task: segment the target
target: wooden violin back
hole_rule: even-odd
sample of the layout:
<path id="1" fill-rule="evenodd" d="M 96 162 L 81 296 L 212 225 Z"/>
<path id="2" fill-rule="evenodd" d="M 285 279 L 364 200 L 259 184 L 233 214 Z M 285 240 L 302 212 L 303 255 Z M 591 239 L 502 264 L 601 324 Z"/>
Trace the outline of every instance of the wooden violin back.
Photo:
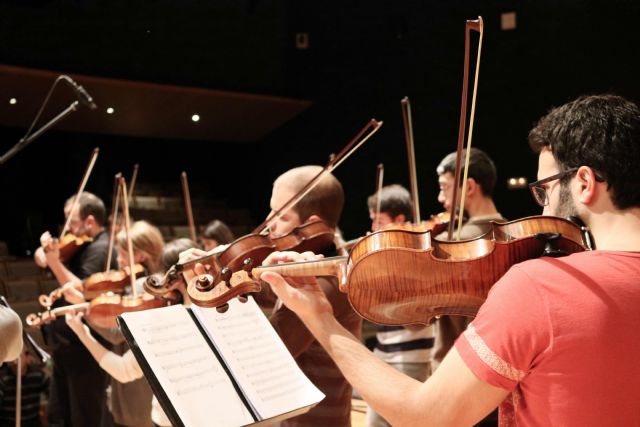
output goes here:
<path id="1" fill-rule="evenodd" d="M 504 223 L 493 222 L 491 231 L 476 239 L 452 242 L 441 242 L 431 239 L 430 233 L 403 232 L 396 230 L 374 233 L 364 238 L 352 248 L 348 277 L 341 289 L 348 294 L 349 301 L 358 314 L 375 323 L 390 325 L 419 324 L 429 324 L 439 315 L 455 315 L 474 316 L 486 298 L 491 287 L 514 264 L 546 254 L 556 256 L 582 251 L 588 248 L 584 235 L 584 230 L 567 220 L 553 217 L 529 217 L 520 220 Z"/>

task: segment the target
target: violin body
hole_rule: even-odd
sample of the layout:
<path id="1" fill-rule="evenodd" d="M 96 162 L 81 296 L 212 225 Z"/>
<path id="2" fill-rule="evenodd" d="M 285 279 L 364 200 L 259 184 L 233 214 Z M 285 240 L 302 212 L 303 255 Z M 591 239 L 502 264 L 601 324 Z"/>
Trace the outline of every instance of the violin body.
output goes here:
<path id="1" fill-rule="evenodd" d="M 73 286 L 82 291 L 85 299 L 90 300 L 95 298 L 107 292 L 120 293 L 124 293 L 124 288 L 130 284 L 129 267 L 126 267 L 122 270 L 116 270 L 94 273 L 82 282 Z M 57 288 L 48 295 L 40 295 L 38 300 L 41 305 L 46 308 L 50 308 L 57 299 L 62 298 L 64 292 L 62 288 Z M 134 264 L 134 272 L 136 279 L 144 274 L 144 267 L 139 264 Z"/>
<path id="2" fill-rule="evenodd" d="M 570 221 L 555 217 L 537 216 L 504 223 L 492 222 L 492 230 L 477 238 L 464 241 L 443 242 L 432 239 L 429 232 L 420 232 L 393 230 L 377 232 L 365 237 L 354 246 L 350 254 L 346 281 L 341 286 L 341 291 L 346 292 L 353 308 L 363 317 L 375 323 L 388 325 L 429 324 L 439 315 L 455 315 L 474 316 L 486 298 L 491 287 L 514 264 L 544 255 L 545 249 L 552 255 L 567 254 L 586 250 L 590 247 L 583 230 Z M 553 241 L 554 249 L 549 248 L 549 240 Z"/>
<path id="3" fill-rule="evenodd" d="M 109 292 L 101 295 L 95 298 L 90 302 L 60 307 L 35 314 L 29 314 L 26 318 L 27 325 L 37 327 L 50 322 L 61 316 L 64 316 L 68 312 L 85 312 L 87 317 L 94 325 L 104 328 L 117 328 L 117 324 L 116 317 L 125 312 L 140 311 L 148 309 L 164 307 L 170 305 L 181 303 L 181 298 L 178 292 L 173 291 L 161 298 L 155 298 L 150 295 L 132 296 L 125 296 Z"/>
<path id="4" fill-rule="evenodd" d="M 378 231 L 384 231 L 397 230 L 404 231 L 423 232 L 430 231 L 431 235 L 434 236 L 439 234 L 447 229 L 449 222 L 450 215 L 449 212 L 443 212 L 431 216 L 429 220 L 422 221 L 419 223 L 414 223 L 408 222 L 399 224 L 395 223 L 385 226 L 384 229 Z M 353 248 L 355 244 L 367 236 L 357 238 L 347 241 L 338 249 L 342 249 L 348 252 Z"/>
<path id="5" fill-rule="evenodd" d="M 92 300 L 88 309 L 87 316 L 94 325 L 105 328 L 114 328 L 118 327 L 116 318 L 123 313 L 128 312 L 142 311 L 148 309 L 159 308 L 180 303 L 181 299 L 178 292 L 172 291 L 163 298 L 155 298 L 148 294 L 135 296 L 131 295 L 126 296 L 110 293 L 104 294 Z"/>
<path id="6" fill-rule="evenodd" d="M 94 273 L 85 280 L 82 285 L 82 291 L 86 299 L 91 300 L 107 292 L 122 293 L 125 287 L 130 284 L 130 269 L 128 266 L 120 270 L 114 270 L 103 272 Z M 134 272 L 135 278 L 141 277 L 144 273 L 144 267 L 140 264 L 135 264 L 133 268 Z"/>
<path id="7" fill-rule="evenodd" d="M 91 243 L 94 239 L 86 235 L 76 236 L 70 233 L 67 233 L 60 239 L 59 244 L 59 258 L 61 262 L 65 262 L 72 258 L 79 249 L 85 245 Z"/>

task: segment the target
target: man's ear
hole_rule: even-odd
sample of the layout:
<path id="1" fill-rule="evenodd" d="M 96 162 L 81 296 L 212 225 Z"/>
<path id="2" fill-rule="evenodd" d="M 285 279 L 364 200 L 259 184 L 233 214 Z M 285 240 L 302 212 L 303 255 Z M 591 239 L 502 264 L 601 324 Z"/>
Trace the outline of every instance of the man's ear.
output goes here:
<path id="1" fill-rule="evenodd" d="M 480 187 L 474 178 L 468 178 L 467 181 L 467 186 L 466 188 L 467 196 L 475 195 L 479 191 Z"/>
<path id="2" fill-rule="evenodd" d="M 97 225 L 97 222 L 95 218 L 92 214 L 90 214 L 85 218 L 85 222 L 91 227 L 93 227 Z"/>
<path id="3" fill-rule="evenodd" d="M 319 220 L 322 220 L 322 218 L 317 215 L 314 214 L 310 216 L 305 222 L 315 221 Z"/>
<path id="4" fill-rule="evenodd" d="M 576 180 L 577 200 L 584 204 L 589 204 L 593 202 L 601 188 L 598 184 L 595 173 L 591 167 L 583 166 L 578 169 L 576 176 Z"/>

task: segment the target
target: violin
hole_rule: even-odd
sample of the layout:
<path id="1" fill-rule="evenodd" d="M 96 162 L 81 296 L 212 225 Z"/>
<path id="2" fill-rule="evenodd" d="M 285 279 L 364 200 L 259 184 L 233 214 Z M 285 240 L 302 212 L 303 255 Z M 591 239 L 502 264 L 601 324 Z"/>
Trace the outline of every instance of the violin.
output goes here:
<path id="1" fill-rule="evenodd" d="M 284 251 L 291 250 L 301 252 L 309 251 L 316 252 L 322 252 L 333 244 L 335 235 L 334 230 L 321 220 L 313 220 L 299 226 L 283 236 L 272 238 L 267 235 L 251 234 L 242 237 L 231 243 L 222 251 L 209 255 L 173 265 L 162 280 L 158 280 L 157 276 L 149 276 L 145 283 L 145 290 L 154 295 L 162 295 L 174 280 L 180 280 L 180 274 L 192 268 L 199 263 L 211 266 L 210 273 L 211 281 L 192 282 L 192 287 L 187 280 L 187 291 L 192 300 L 197 301 L 206 306 L 217 306 L 217 292 L 213 290 L 217 282 L 226 282 L 231 272 L 246 270 L 258 265 L 270 254 L 275 251 Z"/>
<path id="2" fill-rule="evenodd" d="M 422 232 L 431 231 L 431 235 L 435 236 L 447 230 L 450 219 L 450 213 L 445 211 L 431 216 L 429 220 L 425 220 L 418 223 L 407 222 L 399 224 L 395 223 L 386 225 L 383 229 L 377 231 L 392 230 L 398 230 L 418 232 Z M 343 249 L 349 252 L 353 247 L 357 243 L 365 237 L 363 236 L 344 242 L 338 249 Z"/>
<path id="3" fill-rule="evenodd" d="M 147 294 L 138 296 L 125 296 L 116 294 L 109 292 L 101 295 L 89 302 L 77 304 L 50 309 L 40 313 L 34 314 L 29 314 L 26 318 L 27 325 L 34 327 L 38 327 L 70 312 L 85 312 L 88 320 L 94 325 L 104 328 L 113 328 L 117 327 L 116 317 L 122 313 L 157 308 L 180 303 L 182 299 L 178 291 L 173 291 L 165 294 L 163 298 L 157 298 Z"/>
<path id="4" fill-rule="evenodd" d="M 171 291 L 166 293 L 160 298 L 149 294 L 137 295 L 121 295 L 110 293 L 104 294 L 91 301 L 88 311 L 88 315 L 91 323 L 97 326 L 105 328 L 113 328 L 117 327 L 117 322 L 116 318 L 123 313 L 128 312 L 132 312 L 164 307 L 181 303 L 182 299 L 179 291 Z"/>
<path id="5" fill-rule="evenodd" d="M 249 280 L 258 278 L 263 271 L 274 271 L 286 276 L 334 276 L 338 278 L 341 291 L 347 293 L 350 303 L 360 316 L 375 323 L 388 325 L 429 324 L 437 317 L 443 315 L 455 315 L 474 316 L 486 298 L 491 287 L 513 264 L 542 256 L 561 256 L 593 248 L 587 228 L 561 218 L 546 216 L 533 216 L 504 223 L 492 221 L 492 229 L 480 237 L 462 241 L 439 241 L 431 238 L 431 232 L 392 230 L 377 231 L 361 239 L 352 249 L 348 257 L 334 257 L 320 260 L 258 267 L 251 270 L 250 277 L 237 277 L 229 284 L 238 284 L 247 289 Z"/>
<path id="6" fill-rule="evenodd" d="M 124 269 L 104 272 L 98 272 L 91 275 L 82 282 L 77 284 L 76 289 L 79 289 L 87 300 L 93 299 L 106 292 L 123 293 L 125 288 L 129 283 L 130 269 L 127 265 Z M 38 299 L 41 305 L 47 308 L 51 307 L 56 300 L 62 297 L 64 290 L 63 288 L 57 288 L 48 295 L 41 295 Z M 144 273 L 144 267 L 140 264 L 134 264 L 134 271 L 135 278 L 141 277 Z"/>
<path id="7" fill-rule="evenodd" d="M 59 258 L 61 262 L 65 262 L 69 260 L 83 247 L 93 241 L 92 237 L 85 235 L 77 236 L 70 233 L 66 233 L 59 241 L 59 249 L 60 253 Z"/>

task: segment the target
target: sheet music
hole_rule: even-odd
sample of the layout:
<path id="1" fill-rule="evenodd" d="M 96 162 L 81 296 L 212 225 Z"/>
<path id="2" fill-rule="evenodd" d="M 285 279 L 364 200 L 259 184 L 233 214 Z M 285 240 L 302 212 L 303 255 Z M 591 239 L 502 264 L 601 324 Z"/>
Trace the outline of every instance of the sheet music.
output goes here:
<path id="1" fill-rule="evenodd" d="M 211 340 L 219 351 L 244 392 L 262 419 L 268 418 L 319 402 L 324 398 L 322 392 L 315 387 L 302 372 L 280 338 L 254 300 L 249 296 L 249 301 L 243 304 L 236 299 L 229 301 L 229 309 L 224 313 L 219 313 L 214 309 L 192 306 L 192 310 L 209 335 Z"/>
<path id="2" fill-rule="evenodd" d="M 223 368 L 184 306 L 176 305 L 163 308 L 127 313 L 121 315 L 155 375 L 186 427 L 215 426 L 239 426 L 254 423 L 253 418 L 242 402 Z"/>

